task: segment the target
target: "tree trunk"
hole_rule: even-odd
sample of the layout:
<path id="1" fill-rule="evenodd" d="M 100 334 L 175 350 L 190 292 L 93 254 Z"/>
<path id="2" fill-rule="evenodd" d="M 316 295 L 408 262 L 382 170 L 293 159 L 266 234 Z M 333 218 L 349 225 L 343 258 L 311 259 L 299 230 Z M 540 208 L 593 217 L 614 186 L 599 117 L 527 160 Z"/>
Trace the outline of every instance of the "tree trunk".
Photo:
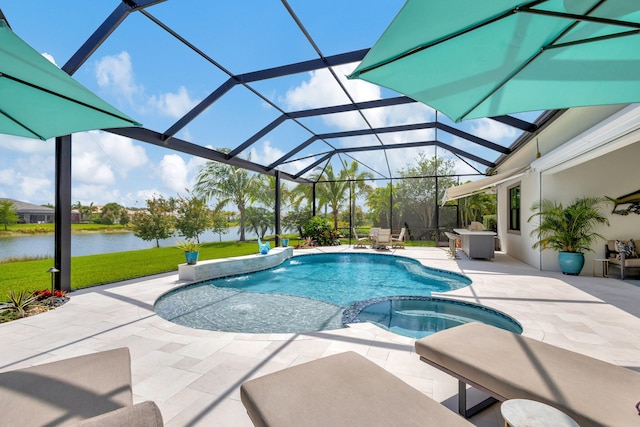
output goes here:
<path id="1" fill-rule="evenodd" d="M 246 240 L 245 235 L 245 210 L 243 206 L 238 206 L 240 215 L 240 241 L 244 241 Z"/>

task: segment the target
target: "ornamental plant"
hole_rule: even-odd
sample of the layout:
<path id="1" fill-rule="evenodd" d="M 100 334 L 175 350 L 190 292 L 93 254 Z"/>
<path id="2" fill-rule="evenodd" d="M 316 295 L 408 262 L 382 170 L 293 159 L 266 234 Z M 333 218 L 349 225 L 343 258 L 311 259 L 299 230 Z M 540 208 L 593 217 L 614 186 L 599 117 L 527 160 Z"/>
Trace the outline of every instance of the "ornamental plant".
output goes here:
<path id="1" fill-rule="evenodd" d="M 9 301 L 0 309 L 0 313 L 7 312 L 15 312 L 19 318 L 25 317 L 27 310 L 38 305 L 39 305 L 38 298 L 31 293 L 25 290 L 22 291 L 16 294 L 14 291 L 10 291 L 9 296 Z"/>
<path id="2" fill-rule="evenodd" d="M 303 238 L 310 238 L 321 246 L 331 246 L 340 244 L 340 236 L 339 231 L 332 229 L 331 222 L 324 218 L 316 216 L 311 218 L 303 227 Z"/>
<path id="3" fill-rule="evenodd" d="M 198 252 L 201 245 L 195 241 L 191 240 L 185 240 L 183 241 L 177 242 L 176 246 L 180 249 L 185 252 Z"/>
<path id="4" fill-rule="evenodd" d="M 44 289 L 42 290 L 37 290 L 33 292 L 33 296 L 37 298 L 38 302 L 39 301 L 45 300 L 52 297 L 57 298 L 61 298 L 65 296 L 67 292 L 59 290 L 54 290 L 53 292 L 49 289 Z"/>
<path id="5" fill-rule="evenodd" d="M 594 240 L 605 239 L 602 235 L 592 231 L 598 225 L 609 225 L 608 218 L 599 211 L 598 205 L 603 202 L 603 198 L 587 196 L 575 199 L 570 205 L 565 207 L 560 203 L 544 200 L 534 203 L 532 210 L 536 212 L 527 220 L 532 221 L 536 216 L 539 220 L 538 226 L 531 232 L 531 236 L 536 237 L 537 241 L 533 244 L 533 248 L 551 249 L 563 252 L 575 252 L 594 251 L 591 247 Z"/>

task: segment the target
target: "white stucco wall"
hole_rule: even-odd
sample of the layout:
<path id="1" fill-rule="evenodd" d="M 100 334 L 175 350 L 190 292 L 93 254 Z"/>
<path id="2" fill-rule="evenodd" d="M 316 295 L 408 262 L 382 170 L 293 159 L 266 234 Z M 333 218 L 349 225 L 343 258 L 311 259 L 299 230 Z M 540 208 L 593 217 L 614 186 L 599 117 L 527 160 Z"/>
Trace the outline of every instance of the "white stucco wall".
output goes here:
<path id="1" fill-rule="evenodd" d="M 501 184 L 497 186 L 498 202 L 498 232 L 503 251 L 537 268 L 559 271 L 556 251 L 541 251 L 531 248 L 535 240 L 529 235 L 535 224 L 526 222 L 532 212 L 530 208 L 533 202 L 542 198 L 567 203 L 578 197 L 587 195 L 617 197 L 640 189 L 640 138 L 635 136 L 617 136 L 596 150 L 576 155 L 567 163 L 579 163 L 574 166 L 560 166 L 530 171 L 521 177 Z M 539 135 L 537 143 L 533 141 L 509 157 L 499 169 L 505 170 L 536 161 L 536 151 L 540 150 L 542 157 L 553 160 L 553 156 L 561 156 L 558 152 L 566 142 L 576 138 L 585 144 L 590 143 L 590 135 L 598 132 L 598 124 L 618 118 L 618 122 L 627 123 L 630 115 L 622 116 L 624 106 L 572 110 Z M 610 214 L 613 205 L 603 205 L 603 211 L 609 215 L 611 226 L 596 230 L 609 238 L 640 238 L 640 215 L 623 216 Z M 521 186 L 521 230 L 519 234 L 508 232 L 509 207 L 508 189 L 519 182 Z M 582 274 L 591 274 L 592 259 L 604 256 L 604 243 L 599 241 L 594 248 L 597 252 L 585 254 L 586 261 Z M 619 143 L 624 138 L 624 144 Z M 578 162 L 583 157 L 583 163 Z"/>

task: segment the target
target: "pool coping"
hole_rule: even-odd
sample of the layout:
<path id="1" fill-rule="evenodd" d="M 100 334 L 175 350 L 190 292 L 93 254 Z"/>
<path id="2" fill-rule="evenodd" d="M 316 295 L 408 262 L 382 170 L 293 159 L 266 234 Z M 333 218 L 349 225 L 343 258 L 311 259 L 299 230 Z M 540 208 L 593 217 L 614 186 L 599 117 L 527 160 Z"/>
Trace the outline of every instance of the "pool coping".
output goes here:
<path id="1" fill-rule="evenodd" d="M 293 248 L 289 246 L 272 248 L 267 254 L 255 254 L 238 257 L 201 261 L 194 265 L 184 264 L 179 264 L 179 280 L 187 282 L 160 294 L 153 303 L 154 308 L 161 299 L 180 290 L 194 286 L 198 286 L 213 280 L 240 276 L 270 269 L 278 266 L 288 259 L 313 256 L 336 253 L 294 253 Z M 342 323 L 343 328 L 348 328 L 351 324 L 360 323 L 358 315 L 362 309 L 374 303 L 396 299 L 440 300 L 465 305 L 476 306 L 502 316 L 515 323 L 522 329 L 522 325 L 517 320 L 506 314 L 492 308 L 470 303 L 452 298 L 410 295 L 406 296 L 396 295 L 391 295 L 353 302 L 348 305 L 344 306 L 326 301 L 320 301 L 343 308 Z M 388 257 L 404 259 L 439 274 L 469 281 L 465 287 L 472 285 L 473 281 L 465 274 L 426 265 L 418 260 L 408 256 L 386 253 L 341 252 L 345 254 L 372 257 Z M 288 294 L 270 294 L 275 295 L 287 296 L 315 300 L 314 298 Z M 357 311 L 353 311 L 352 307 L 360 307 Z M 454 291 L 457 289 L 452 289 L 443 293 Z"/>
<path id="2" fill-rule="evenodd" d="M 471 307 L 482 310 L 501 317 L 520 328 L 520 335 L 524 330 L 522 324 L 513 317 L 504 312 L 488 306 L 469 302 L 457 299 L 455 297 L 427 296 L 384 296 L 355 302 L 347 307 L 343 312 L 343 316 L 342 321 L 344 326 L 355 323 L 361 323 L 359 316 L 364 309 L 374 304 L 394 300 L 408 300 L 431 301 L 435 301 L 455 304 L 457 305 Z"/>
<path id="3" fill-rule="evenodd" d="M 229 258 L 224 258 L 201 261 L 193 265 L 185 264 L 178 265 L 178 278 L 182 281 L 197 282 L 209 280 L 268 269 L 276 266 L 293 256 L 293 247 L 277 247 L 272 249 L 266 254 L 255 254 Z"/>

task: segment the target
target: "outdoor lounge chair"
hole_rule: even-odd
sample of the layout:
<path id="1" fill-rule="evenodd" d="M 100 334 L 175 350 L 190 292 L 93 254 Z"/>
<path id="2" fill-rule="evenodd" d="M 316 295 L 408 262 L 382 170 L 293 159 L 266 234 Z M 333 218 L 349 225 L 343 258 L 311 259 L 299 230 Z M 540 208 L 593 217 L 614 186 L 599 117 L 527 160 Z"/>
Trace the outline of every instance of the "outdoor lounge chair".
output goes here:
<path id="1" fill-rule="evenodd" d="M 517 398 L 535 400 L 555 407 L 575 420 L 581 427 L 598 426 L 640 426 L 640 418 L 635 406 L 639 399 L 640 373 L 540 341 L 477 322 L 473 322 L 441 331 L 416 341 L 415 348 L 421 360 L 459 379 L 458 411 L 468 417 L 494 402 Z M 466 384 L 487 393 L 494 401 L 484 401 L 470 409 L 466 408 Z"/>
<path id="2" fill-rule="evenodd" d="M 25 427 L 63 425 L 104 427 L 111 426 L 127 426 L 142 427 L 163 426 L 162 415 L 155 403 L 148 401 L 133 405 L 131 366 L 130 354 L 128 348 L 118 348 L 17 370 L 0 373 L 0 411 L 2 418 L 0 424 Z"/>
<path id="3" fill-rule="evenodd" d="M 353 229 L 353 234 L 355 241 L 353 248 L 366 248 L 369 241 L 369 239 L 365 237 L 359 237 L 357 233 L 355 226 Z"/>
<path id="4" fill-rule="evenodd" d="M 404 248 L 404 240 L 406 231 L 406 227 L 402 227 L 400 232 L 398 236 L 396 237 L 391 236 L 392 248 Z"/>
<path id="5" fill-rule="evenodd" d="M 391 230 L 389 229 L 380 229 L 378 233 L 375 242 L 376 243 L 372 245 L 376 249 L 389 249 L 389 245 L 391 244 Z"/>
<path id="6" fill-rule="evenodd" d="M 374 426 L 469 427 L 473 425 L 449 409 L 421 393 L 368 359 L 354 352 L 345 352 L 295 366 L 245 382 L 240 388 L 240 397 L 253 424 L 259 427 Z"/>
<path id="7" fill-rule="evenodd" d="M 375 242 L 377 238 L 378 234 L 380 230 L 380 227 L 371 227 L 370 230 L 369 235 L 369 239 L 371 244 L 371 248 L 374 248 L 375 246 Z"/>
<path id="8" fill-rule="evenodd" d="M 605 258 L 608 260 L 609 266 L 615 266 L 619 268 L 621 280 L 624 280 L 627 274 L 628 270 L 633 268 L 636 269 L 640 268 L 640 259 L 637 255 L 637 250 L 634 243 L 633 245 L 633 249 L 628 252 L 624 250 L 620 250 L 619 246 L 620 244 L 624 245 L 626 250 L 630 242 L 640 242 L 640 239 L 637 240 L 631 239 L 629 240 L 609 240 L 606 245 L 605 250 Z"/>

